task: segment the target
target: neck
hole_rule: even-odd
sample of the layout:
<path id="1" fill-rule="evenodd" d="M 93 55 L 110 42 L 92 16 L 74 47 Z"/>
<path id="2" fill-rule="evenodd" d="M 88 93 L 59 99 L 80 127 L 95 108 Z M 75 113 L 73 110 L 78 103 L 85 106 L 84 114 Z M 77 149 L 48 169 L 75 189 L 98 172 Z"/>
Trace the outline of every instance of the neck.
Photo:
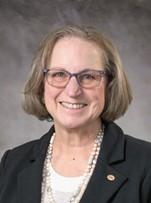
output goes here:
<path id="1" fill-rule="evenodd" d="M 53 124 L 55 125 L 55 145 L 60 145 L 60 147 L 65 147 L 80 148 L 85 146 L 85 147 L 91 144 L 94 140 L 99 132 L 100 128 L 102 128 L 102 124 L 101 124 L 100 120 L 97 120 L 96 122 L 87 126 L 73 129 L 67 129 L 58 125 L 57 123 Z"/>

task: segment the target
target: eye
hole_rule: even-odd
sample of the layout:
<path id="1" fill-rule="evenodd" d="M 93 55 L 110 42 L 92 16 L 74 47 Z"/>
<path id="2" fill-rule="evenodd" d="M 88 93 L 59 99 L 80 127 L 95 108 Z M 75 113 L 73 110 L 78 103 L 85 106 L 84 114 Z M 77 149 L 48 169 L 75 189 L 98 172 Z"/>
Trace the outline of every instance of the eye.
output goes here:
<path id="1" fill-rule="evenodd" d="M 88 81 L 92 80 L 96 80 L 96 75 L 95 75 L 91 73 L 85 73 L 81 75 L 80 79 L 84 81 L 88 80 Z"/>
<path id="2" fill-rule="evenodd" d="M 67 73 L 66 73 L 63 71 L 55 71 L 57 72 L 53 72 L 49 73 L 51 74 L 51 77 L 56 78 L 63 78 L 67 77 Z"/>
<path id="3" fill-rule="evenodd" d="M 61 88 L 65 87 L 65 86 L 67 83 L 70 77 L 70 73 L 67 72 L 67 71 L 60 69 L 46 69 L 45 73 L 44 71 L 46 79 L 46 80 L 48 84 L 54 87 Z"/>
<path id="4" fill-rule="evenodd" d="M 67 75 L 69 74 L 64 71 L 58 70 L 51 70 L 48 72 L 47 79 L 48 79 L 50 83 L 59 82 L 65 82 L 68 78 L 69 76 Z"/>

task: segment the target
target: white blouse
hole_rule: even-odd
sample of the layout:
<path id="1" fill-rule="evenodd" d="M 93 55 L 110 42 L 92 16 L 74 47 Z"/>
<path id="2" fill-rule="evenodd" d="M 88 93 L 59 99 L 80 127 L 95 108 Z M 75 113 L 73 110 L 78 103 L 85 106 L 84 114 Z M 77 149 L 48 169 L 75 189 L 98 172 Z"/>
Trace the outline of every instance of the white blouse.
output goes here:
<path id="1" fill-rule="evenodd" d="M 71 198 L 74 192 L 76 191 L 82 180 L 83 176 L 75 177 L 66 177 L 62 176 L 55 171 L 51 165 L 51 185 L 53 196 L 55 200 L 56 203 L 68 203 Z M 44 203 L 50 203 L 48 197 L 47 198 L 47 193 L 44 193 Z"/>

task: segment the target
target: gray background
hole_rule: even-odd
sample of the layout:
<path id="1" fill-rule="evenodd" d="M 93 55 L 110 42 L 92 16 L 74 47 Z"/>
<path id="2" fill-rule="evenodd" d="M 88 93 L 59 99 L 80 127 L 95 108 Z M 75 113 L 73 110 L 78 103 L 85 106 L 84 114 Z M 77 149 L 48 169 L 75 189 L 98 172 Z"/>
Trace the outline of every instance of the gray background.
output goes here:
<path id="1" fill-rule="evenodd" d="M 31 116 L 26 115 L 21 108 L 21 102 L 23 86 L 29 71 L 32 58 L 39 42 L 48 31 L 62 25 L 70 23 L 74 23 L 92 25 L 96 26 L 111 38 L 120 51 L 126 72 L 128 76 L 134 92 L 134 100 L 126 115 L 117 121 L 127 134 L 131 134 L 132 136 L 151 141 L 151 137 L 150 133 L 151 129 L 151 67 L 151 0 L 128 0 L 124 1 L 94 0 L 10 0 L 0 0 L 0 156 L 7 149 L 39 137 L 49 129 L 50 123 L 46 121 L 42 122 Z"/>

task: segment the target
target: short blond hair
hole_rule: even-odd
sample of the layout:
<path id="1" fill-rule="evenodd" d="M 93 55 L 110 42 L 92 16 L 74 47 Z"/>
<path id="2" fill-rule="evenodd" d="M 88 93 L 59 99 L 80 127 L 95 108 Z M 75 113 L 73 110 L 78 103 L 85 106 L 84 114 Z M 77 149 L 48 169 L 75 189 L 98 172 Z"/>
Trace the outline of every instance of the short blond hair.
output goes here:
<path id="1" fill-rule="evenodd" d="M 128 107 L 132 100 L 132 94 L 131 89 L 123 68 L 119 54 L 115 46 L 111 42 L 108 38 L 107 38 L 101 33 L 94 28 L 90 27 L 84 27 L 86 26 L 81 27 L 73 25 L 71 26 L 67 26 L 56 30 L 48 34 L 41 43 L 33 60 L 32 67 L 29 77 L 25 85 L 24 92 L 24 96 L 22 105 L 24 110 L 29 114 L 35 115 L 37 117 L 41 120 L 48 120 L 52 119 L 51 115 L 50 115 L 45 106 L 43 96 L 44 98 L 44 78 L 43 69 L 49 65 L 51 57 L 52 51 L 57 41 L 62 38 L 70 36 L 75 36 L 93 43 L 100 47 L 100 55 L 103 51 L 104 62 L 105 64 L 105 68 L 108 74 L 108 78 L 105 93 L 105 105 L 102 113 L 101 118 L 107 121 L 113 121 L 124 115 Z"/>

